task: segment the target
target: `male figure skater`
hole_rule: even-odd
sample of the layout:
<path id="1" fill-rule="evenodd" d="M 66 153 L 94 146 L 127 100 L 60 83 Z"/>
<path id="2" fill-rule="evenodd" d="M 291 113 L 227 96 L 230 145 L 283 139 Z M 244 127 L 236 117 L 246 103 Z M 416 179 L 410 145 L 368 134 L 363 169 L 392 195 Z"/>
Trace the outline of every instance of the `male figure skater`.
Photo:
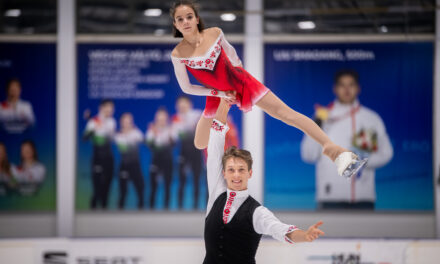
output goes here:
<path id="1" fill-rule="evenodd" d="M 216 120 L 202 116 L 197 127 L 195 141 L 195 145 L 200 148 L 204 147 L 208 141 L 207 176 L 209 195 L 204 233 L 206 253 L 203 264 L 220 263 L 255 263 L 255 256 L 262 234 L 270 235 L 279 241 L 287 243 L 313 241 L 325 233 L 318 228 L 322 223 L 321 221 L 309 227 L 307 231 L 300 230 L 295 226 L 282 223 L 268 209 L 261 205 L 253 198 L 249 194 L 247 183 L 252 174 L 252 157 L 248 151 L 232 147 L 224 152 L 225 135 L 229 128 L 226 124 L 227 116 L 230 106 L 222 99 L 216 114 Z"/>

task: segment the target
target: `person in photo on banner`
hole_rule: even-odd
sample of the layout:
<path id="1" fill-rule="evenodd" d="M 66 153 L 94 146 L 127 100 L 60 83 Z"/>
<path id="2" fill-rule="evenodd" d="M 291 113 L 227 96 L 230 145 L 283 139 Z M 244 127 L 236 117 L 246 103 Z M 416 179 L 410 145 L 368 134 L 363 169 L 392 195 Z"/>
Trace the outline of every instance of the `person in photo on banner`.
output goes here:
<path id="1" fill-rule="evenodd" d="M 179 209 L 182 209 L 184 204 L 184 197 L 186 183 L 189 169 L 191 171 L 193 178 L 193 209 L 197 209 L 198 207 L 200 188 L 200 177 L 202 170 L 202 152 L 194 147 L 194 136 L 197 123 L 201 115 L 201 111 L 198 109 L 194 109 L 191 99 L 186 96 L 181 96 L 177 99 L 176 106 L 177 113 L 172 117 L 172 125 L 174 132 L 178 136 L 180 144 L 180 153 L 178 158 L 179 174 L 178 203 Z"/>
<path id="2" fill-rule="evenodd" d="M 156 194 L 160 176 L 162 175 L 164 182 L 164 207 L 167 211 L 170 206 L 171 185 L 173 170 L 173 161 L 172 152 L 177 138 L 170 124 L 168 111 L 164 108 L 159 108 L 156 112 L 154 121 L 148 125 L 146 136 L 147 145 L 150 149 L 152 154 L 152 159 L 149 171 L 150 171 L 150 182 L 151 186 L 150 199 L 150 208 L 154 210 L 156 207 Z"/>
<path id="3" fill-rule="evenodd" d="M 209 197 L 207 205 L 204 233 L 206 255 L 203 263 L 207 264 L 214 263 L 255 263 L 255 257 L 262 234 L 269 235 L 284 243 L 290 243 L 312 241 L 325 233 L 318 228 L 324 223 L 320 221 L 311 226 L 305 232 L 294 225 L 284 224 L 269 210 L 249 195 L 248 181 L 252 176 L 252 157 L 250 152 L 233 146 L 224 151 L 225 141 L 225 134 L 230 130 L 226 123 L 230 105 L 226 100 L 222 99 L 216 112 L 215 118 L 202 116 L 198 123 L 194 142 L 201 148 L 208 147 L 207 168 L 207 177 Z"/>
<path id="4" fill-rule="evenodd" d="M 375 169 L 383 166 L 389 162 L 393 155 L 393 149 L 386 131 L 385 125 L 379 115 L 372 110 L 360 104 L 358 97 L 360 92 L 359 77 L 357 72 L 353 70 L 340 70 L 335 74 L 333 91 L 337 97 L 328 107 L 316 106 L 315 120 L 334 142 L 354 152 L 360 157 L 368 157 L 368 164 L 348 181 L 334 176 L 335 172 L 333 163 L 321 155 L 322 147 L 308 136 L 304 136 L 301 145 L 301 155 L 303 160 L 309 163 L 316 163 L 316 196 L 319 209 L 374 209 L 376 197 L 375 188 Z"/>
<path id="5" fill-rule="evenodd" d="M 349 178 L 365 164 L 365 160 L 360 161 L 355 154 L 333 143 L 327 135 L 309 118 L 295 111 L 289 107 L 265 86 L 243 69 L 242 63 L 233 47 L 225 38 L 221 29 L 216 27 L 205 29 L 195 4 L 191 1 L 183 0 L 175 2 L 169 13 L 173 21 L 173 27 L 174 37 L 184 38 L 173 50 L 171 56 L 175 74 L 180 87 L 187 94 L 206 96 L 206 105 L 203 115 L 207 117 L 214 117 L 221 98 L 225 98 L 230 103 L 237 104 L 240 109 L 245 112 L 250 111 L 255 104 L 271 116 L 299 129 L 317 141 L 323 148 L 323 153 L 336 163 L 339 175 Z M 202 86 L 190 84 L 188 72 L 195 77 Z"/>
<path id="6" fill-rule="evenodd" d="M 84 114 L 86 119 L 89 119 L 86 126 L 83 136 L 83 140 L 90 140 L 93 146 L 93 151 L 91 163 L 91 172 L 93 192 L 90 203 L 90 209 L 102 208 L 105 209 L 108 207 L 108 201 L 111 182 L 113 178 L 114 168 L 114 159 L 111 146 L 116 130 L 116 122 L 113 117 L 114 111 L 114 105 L 113 101 L 105 99 L 100 102 L 98 113 L 95 117 L 90 118 L 90 113 L 87 109 Z"/>
<path id="7" fill-rule="evenodd" d="M 0 110 L 0 122 L 2 126 L 5 131 L 11 134 L 21 134 L 26 130 L 32 127 L 35 123 L 35 118 L 32 106 L 30 102 L 25 101 L 21 99 L 22 88 L 20 80 L 15 77 L 7 82 L 6 89 L 6 100 L 1 103 Z"/>
<path id="8" fill-rule="evenodd" d="M 129 180 L 133 183 L 137 196 L 138 201 L 137 206 L 138 209 L 143 209 L 144 205 L 144 179 L 142 173 L 139 155 L 139 144 L 143 142 L 143 133 L 134 125 L 133 115 L 130 113 L 123 113 L 120 118 L 120 131 L 115 136 L 115 142 L 121 155 L 121 159 L 119 169 L 119 192 L 120 190 L 118 208 L 123 209 L 125 205 Z"/>
<path id="9" fill-rule="evenodd" d="M 37 194 L 37 193 L 44 181 L 46 176 L 46 167 L 38 160 L 38 156 L 36 147 L 34 142 L 30 140 L 24 140 L 21 145 L 21 164 L 14 170 L 12 172 L 15 177 L 17 184 L 18 193 L 24 196 L 29 196 Z"/>
<path id="10" fill-rule="evenodd" d="M 15 189 L 17 185 L 16 176 L 12 173 L 16 171 L 16 167 L 15 165 L 10 163 L 8 156 L 7 149 L 4 143 L 0 141 L 0 196 L 7 196 L 11 194 Z"/>

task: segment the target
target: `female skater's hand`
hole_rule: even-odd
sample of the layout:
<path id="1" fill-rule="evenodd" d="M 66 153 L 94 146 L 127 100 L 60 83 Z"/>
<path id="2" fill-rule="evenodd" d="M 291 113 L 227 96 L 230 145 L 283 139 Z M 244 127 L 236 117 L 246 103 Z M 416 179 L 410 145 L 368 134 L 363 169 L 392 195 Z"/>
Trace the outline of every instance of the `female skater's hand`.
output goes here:
<path id="1" fill-rule="evenodd" d="M 323 223 L 324 222 L 320 221 L 319 222 L 309 227 L 307 231 L 301 230 L 296 230 L 286 235 L 290 238 L 289 239 L 296 243 L 301 242 L 311 242 L 318 238 L 320 236 L 324 235 L 325 233 L 321 230 L 319 228 Z"/>
<path id="2" fill-rule="evenodd" d="M 228 97 L 223 99 L 230 105 L 233 105 L 237 103 L 236 95 L 236 91 L 226 91 L 225 93 Z"/>

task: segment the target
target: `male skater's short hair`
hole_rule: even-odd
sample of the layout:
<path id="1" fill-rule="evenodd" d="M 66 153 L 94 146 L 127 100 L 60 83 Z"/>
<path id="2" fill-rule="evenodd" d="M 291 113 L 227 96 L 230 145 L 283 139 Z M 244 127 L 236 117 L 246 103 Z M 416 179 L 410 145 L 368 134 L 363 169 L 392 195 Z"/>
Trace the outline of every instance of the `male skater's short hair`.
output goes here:
<path id="1" fill-rule="evenodd" d="M 248 171 L 252 169 L 252 166 L 253 160 L 250 152 L 246 150 L 237 148 L 236 146 L 230 146 L 225 152 L 222 158 L 222 166 L 224 171 L 226 164 L 226 162 L 231 158 L 239 158 L 245 161 L 248 167 Z"/>

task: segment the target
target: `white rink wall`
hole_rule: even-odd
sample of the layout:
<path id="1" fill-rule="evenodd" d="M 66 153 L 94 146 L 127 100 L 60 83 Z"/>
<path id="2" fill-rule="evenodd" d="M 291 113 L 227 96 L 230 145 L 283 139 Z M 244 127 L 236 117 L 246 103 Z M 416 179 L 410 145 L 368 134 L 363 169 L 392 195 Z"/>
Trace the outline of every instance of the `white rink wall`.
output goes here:
<path id="1" fill-rule="evenodd" d="M 187 264 L 202 263 L 205 252 L 202 238 L 194 238 L 190 239 L 22 239 L 0 240 L 0 263 L 29 264 L 115 264 L 155 264 L 172 263 Z M 440 257 L 440 241 L 432 240 L 398 240 L 322 239 L 312 243 L 304 243 L 292 245 L 285 245 L 271 239 L 262 239 L 257 256 L 257 263 L 263 264 L 268 263 L 272 264 L 303 263 L 319 264 L 329 263 L 333 264 L 346 263 L 354 264 L 359 263 L 385 263 L 389 264 L 400 263 L 422 264 L 439 263 Z"/>

